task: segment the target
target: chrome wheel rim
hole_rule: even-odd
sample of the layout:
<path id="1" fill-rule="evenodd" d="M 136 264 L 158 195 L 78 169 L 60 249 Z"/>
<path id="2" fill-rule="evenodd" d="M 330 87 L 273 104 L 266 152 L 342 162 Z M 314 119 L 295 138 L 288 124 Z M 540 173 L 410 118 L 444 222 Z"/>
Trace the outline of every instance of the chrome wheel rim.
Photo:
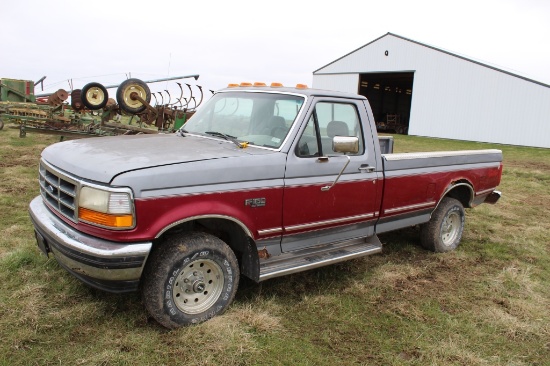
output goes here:
<path id="1" fill-rule="evenodd" d="M 223 289 L 224 283 L 224 278 L 222 269 L 217 263 L 209 259 L 198 259 L 186 265 L 179 273 L 172 291 L 173 298 L 176 305 L 182 312 L 189 314 L 196 314 L 201 313 L 209 309 L 218 299 Z"/>
<path id="2" fill-rule="evenodd" d="M 457 212 L 453 212 L 446 216 L 442 224 L 441 235 L 441 239 L 444 245 L 449 246 L 455 241 L 459 234 L 460 226 L 460 216 Z"/>

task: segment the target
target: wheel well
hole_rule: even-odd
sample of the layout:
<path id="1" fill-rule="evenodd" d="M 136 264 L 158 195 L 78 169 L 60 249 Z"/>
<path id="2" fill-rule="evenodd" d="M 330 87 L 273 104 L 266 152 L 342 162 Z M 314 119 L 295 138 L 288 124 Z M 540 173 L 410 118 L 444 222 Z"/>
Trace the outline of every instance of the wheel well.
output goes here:
<path id="1" fill-rule="evenodd" d="M 471 207 L 471 203 L 473 198 L 473 190 L 472 186 L 469 181 L 464 180 L 454 182 L 443 196 L 444 197 L 449 197 L 454 198 L 458 200 L 462 203 L 463 207 Z"/>
<path id="2" fill-rule="evenodd" d="M 155 241 L 154 245 L 160 245 L 164 238 L 168 236 L 178 235 L 184 232 L 198 231 L 207 233 L 217 237 L 226 243 L 234 252 L 238 260 L 241 274 L 255 281 L 259 281 L 259 259 L 255 242 L 245 232 L 236 222 L 222 218 L 200 218 L 184 222 L 176 226 L 171 228 Z"/>

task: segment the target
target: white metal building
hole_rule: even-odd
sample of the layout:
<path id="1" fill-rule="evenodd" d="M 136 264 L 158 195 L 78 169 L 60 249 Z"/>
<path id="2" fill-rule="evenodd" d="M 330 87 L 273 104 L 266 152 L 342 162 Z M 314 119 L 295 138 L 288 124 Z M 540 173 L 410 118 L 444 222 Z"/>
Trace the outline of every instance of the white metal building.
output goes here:
<path id="1" fill-rule="evenodd" d="M 379 38 L 313 72 L 313 87 L 358 93 L 364 95 L 369 99 L 379 130 L 422 136 L 526 146 L 550 148 L 550 86 L 540 82 L 437 48 L 390 33 Z"/>

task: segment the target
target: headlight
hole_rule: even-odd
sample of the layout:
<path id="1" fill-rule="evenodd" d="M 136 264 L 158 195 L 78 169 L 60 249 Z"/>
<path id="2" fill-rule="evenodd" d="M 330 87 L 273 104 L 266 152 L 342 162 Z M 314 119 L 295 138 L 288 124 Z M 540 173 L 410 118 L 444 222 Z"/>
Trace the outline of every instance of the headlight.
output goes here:
<path id="1" fill-rule="evenodd" d="M 132 196 L 130 192 L 110 191 L 85 186 L 80 190 L 79 201 L 79 207 L 78 212 L 79 220 L 92 224 L 108 228 L 125 229 L 133 228 L 135 224 L 134 220 Z"/>

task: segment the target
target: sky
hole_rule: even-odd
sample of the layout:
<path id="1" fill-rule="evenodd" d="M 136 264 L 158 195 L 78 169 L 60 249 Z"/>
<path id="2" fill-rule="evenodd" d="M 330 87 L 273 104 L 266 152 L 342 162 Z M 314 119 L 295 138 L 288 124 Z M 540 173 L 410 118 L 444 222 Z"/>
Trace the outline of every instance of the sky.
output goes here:
<path id="1" fill-rule="evenodd" d="M 486 63 L 550 85 L 550 0 L 488 0 L 434 1 L 430 0 L 340 1 L 250 1 L 238 0 L 224 1 L 110 0 L 48 2 L 43 0 L 12 1 L 2 0 L 0 43 L 0 78 L 37 80 L 46 75 L 43 92 L 38 86 L 35 93 L 53 92 L 60 88 L 68 90 L 80 88 L 91 81 L 106 85 L 119 84 L 130 76 L 144 80 L 198 74 L 199 80 L 186 79 L 182 82 L 203 86 L 207 100 L 211 90 L 223 89 L 228 83 L 250 82 L 279 82 L 291 86 L 300 83 L 311 85 L 314 71 L 389 32 Z M 151 92 L 169 91 L 179 95 L 178 86 L 172 81 L 150 84 Z M 117 89 L 109 89 L 109 96 L 113 97 Z"/>

